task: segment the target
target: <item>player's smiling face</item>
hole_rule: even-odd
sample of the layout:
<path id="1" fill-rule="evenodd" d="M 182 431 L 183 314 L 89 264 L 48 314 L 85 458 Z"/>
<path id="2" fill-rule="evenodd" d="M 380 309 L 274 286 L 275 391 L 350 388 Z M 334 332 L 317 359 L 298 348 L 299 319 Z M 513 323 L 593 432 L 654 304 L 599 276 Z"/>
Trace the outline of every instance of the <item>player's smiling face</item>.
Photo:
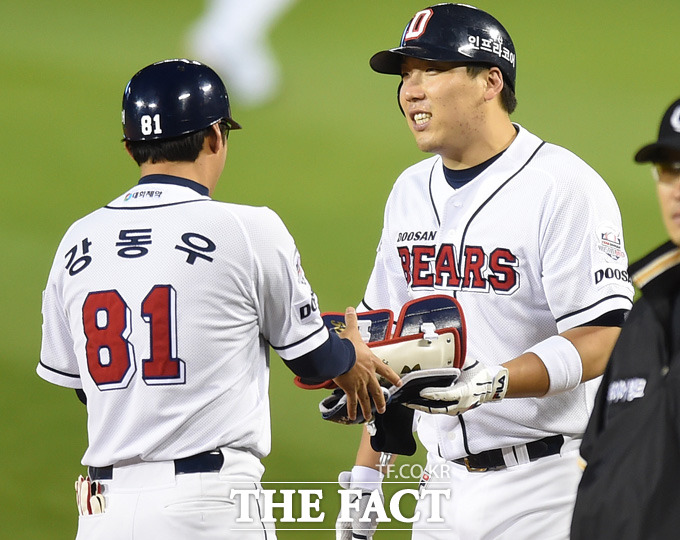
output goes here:
<path id="1" fill-rule="evenodd" d="M 399 94 L 399 101 L 420 150 L 441 155 L 456 160 L 469 145 L 473 144 L 480 130 L 484 115 L 482 109 L 484 102 L 484 77 L 470 77 L 464 64 L 430 61 L 406 57 L 402 64 L 402 84 Z"/>

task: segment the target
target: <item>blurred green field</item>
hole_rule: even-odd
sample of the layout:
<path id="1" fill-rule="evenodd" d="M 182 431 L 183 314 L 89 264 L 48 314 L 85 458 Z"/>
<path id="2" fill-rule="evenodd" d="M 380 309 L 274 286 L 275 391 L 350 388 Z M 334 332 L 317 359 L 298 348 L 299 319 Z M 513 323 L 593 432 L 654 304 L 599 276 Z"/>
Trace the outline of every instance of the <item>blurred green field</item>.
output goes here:
<path id="1" fill-rule="evenodd" d="M 0 462 L 0 537 L 43 540 L 73 538 L 76 526 L 73 485 L 86 442 L 85 412 L 71 391 L 48 385 L 34 374 L 40 348 L 41 294 L 58 241 L 70 222 L 114 198 L 137 180 L 137 169 L 121 146 L 120 101 L 125 83 L 135 71 L 158 59 L 187 55 L 182 38 L 188 25 L 202 11 L 202 1 L 167 0 L 94 2 L 83 0 L 4 0 L 0 5 L 0 103 L 3 195 L 0 216 L 1 273 L 0 315 L 2 387 L 2 458 Z M 271 40 L 284 71 L 284 88 L 275 103 L 246 111 L 233 102 L 233 114 L 246 129 L 229 137 L 230 157 L 215 199 L 270 206 L 279 213 L 298 242 L 307 276 L 318 293 L 323 311 L 341 310 L 360 301 L 380 233 L 383 206 L 393 180 L 403 168 L 424 156 L 416 150 L 395 103 L 396 78 L 373 74 L 367 60 L 378 49 L 396 45 L 404 25 L 415 11 L 428 5 L 420 0 L 299 0 L 275 28 Z M 680 4 L 677 0 L 646 2 L 619 0 L 555 2 L 524 0 L 481 0 L 474 4 L 495 14 L 508 29 L 518 50 L 518 109 L 513 118 L 543 138 L 574 150 L 608 181 L 621 206 L 628 254 L 633 260 L 665 240 L 648 169 L 634 164 L 631 156 L 638 147 L 654 139 L 663 110 L 680 95 L 678 27 Z M 273 354 L 272 383 L 273 449 L 264 479 L 271 482 L 334 481 L 338 472 L 351 466 L 360 430 L 322 423 L 316 406 L 324 393 L 301 391 L 291 384 L 292 376 Z M 335 484 L 325 484 L 325 521 L 313 527 L 331 528 L 337 510 Z M 281 540 L 334 538 L 332 531 L 280 531 Z M 409 539 L 408 532 L 390 531 L 379 538 Z M 404 463 L 416 464 L 424 459 L 421 452 Z M 294 529 L 297 524 L 281 523 L 279 528 Z"/>

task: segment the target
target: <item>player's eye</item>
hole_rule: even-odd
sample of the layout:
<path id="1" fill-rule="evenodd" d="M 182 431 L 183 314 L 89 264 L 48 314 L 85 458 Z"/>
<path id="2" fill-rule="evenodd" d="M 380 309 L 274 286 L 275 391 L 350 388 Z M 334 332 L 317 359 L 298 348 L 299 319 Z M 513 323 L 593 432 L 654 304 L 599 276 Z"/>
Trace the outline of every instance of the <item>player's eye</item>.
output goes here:
<path id="1" fill-rule="evenodd" d="M 654 164 L 653 173 L 655 180 L 663 182 L 674 182 L 680 175 L 680 162 L 665 162 L 663 163 L 658 163 Z"/>
<path id="2" fill-rule="evenodd" d="M 670 162 L 664 163 L 657 164 L 657 166 L 661 172 L 675 175 L 680 174 L 680 162 Z"/>

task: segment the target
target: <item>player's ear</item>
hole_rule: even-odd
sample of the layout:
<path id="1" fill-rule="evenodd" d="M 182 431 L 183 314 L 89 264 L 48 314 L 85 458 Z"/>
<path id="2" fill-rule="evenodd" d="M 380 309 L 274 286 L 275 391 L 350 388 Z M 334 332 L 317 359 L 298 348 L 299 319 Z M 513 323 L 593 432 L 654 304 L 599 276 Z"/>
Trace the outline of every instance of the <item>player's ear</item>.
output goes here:
<path id="1" fill-rule="evenodd" d="M 492 66 L 486 73 L 486 87 L 484 96 L 486 101 L 490 101 L 500 94 L 503 88 L 504 84 L 503 76 L 499 68 Z"/>
<path id="2" fill-rule="evenodd" d="M 134 157 L 130 149 L 129 141 L 124 141 L 124 144 L 126 151 L 130 157 L 134 159 Z"/>
<path id="3" fill-rule="evenodd" d="M 218 153 L 222 147 L 226 145 L 226 138 L 223 136 L 218 123 L 216 123 L 210 126 L 210 130 L 206 137 L 206 140 L 208 147 L 212 153 Z"/>

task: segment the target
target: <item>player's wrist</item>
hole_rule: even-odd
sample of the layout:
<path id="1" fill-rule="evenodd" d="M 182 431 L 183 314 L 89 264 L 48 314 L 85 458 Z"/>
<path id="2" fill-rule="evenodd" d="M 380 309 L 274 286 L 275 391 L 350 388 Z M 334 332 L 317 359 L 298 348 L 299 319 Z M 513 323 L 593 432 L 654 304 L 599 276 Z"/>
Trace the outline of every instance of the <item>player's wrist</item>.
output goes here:
<path id="1" fill-rule="evenodd" d="M 491 376 L 491 391 L 483 402 L 494 401 L 499 401 L 505 397 L 508 389 L 509 373 L 508 369 L 502 365 L 495 365 L 486 367 Z"/>
<path id="2" fill-rule="evenodd" d="M 554 335 L 524 351 L 535 354 L 543 362 L 549 377 L 549 387 L 546 396 L 574 389 L 580 384 L 583 372 L 583 365 L 579 352 L 570 340 L 560 335 Z"/>

